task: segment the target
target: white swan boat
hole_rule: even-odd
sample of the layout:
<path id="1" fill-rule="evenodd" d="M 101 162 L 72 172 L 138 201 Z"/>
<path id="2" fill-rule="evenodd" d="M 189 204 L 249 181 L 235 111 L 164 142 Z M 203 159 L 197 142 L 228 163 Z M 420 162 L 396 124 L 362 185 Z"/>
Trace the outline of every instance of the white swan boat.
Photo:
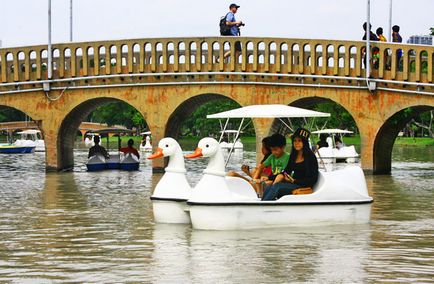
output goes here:
<path id="1" fill-rule="evenodd" d="M 18 139 L 14 142 L 14 146 L 21 147 L 35 147 L 34 151 L 37 152 L 45 152 L 45 143 L 42 137 L 41 131 L 32 129 L 28 130 L 26 130 L 16 133 L 20 135 L 20 138 Z"/>
<path id="2" fill-rule="evenodd" d="M 319 149 L 316 154 L 317 158 L 321 158 L 325 162 L 336 162 L 343 161 L 349 163 L 354 163 L 358 161 L 359 155 L 355 149 L 354 145 L 347 146 L 344 144 L 343 137 L 344 134 L 351 134 L 354 132 L 340 129 L 321 129 L 323 130 L 313 131 L 312 134 L 324 135 L 328 135 L 327 139 L 328 147 L 323 147 Z M 335 142 L 335 137 L 339 137 L 343 144 L 339 149 Z"/>
<path id="3" fill-rule="evenodd" d="M 144 135 L 145 135 L 145 144 L 141 143 L 140 146 L 140 150 L 147 153 L 151 153 L 152 151 L 151 137 L 150 139 L 151 132 L 149 131 L 147 131 L 139 134 Z"/>
<path id="4" fill-rule="evenodd" d="M 155 153 L 148 157 L 150 160 L 163 157 L 169 157 L 169 162 L 164 174 L 156 186 L 151 198 L 153 205 L 154 220 L 158 223 L 190 223 L 190 217 L 187 208 L 186 201 L 190 198 L 191 192 L 191 187 L 186 178 L 186 172 L 183 154 L 181 148 L 176 140 L 172 138 L 164 138 L 159 141 L 158 147 Z"/>
<path id="5" fill-rule="evenodd" d="M 192 192 L 191 196 L 187 202 L 193 228 L 208 230 L 230 230 L 296 226 L 305 226 L 335 224 L 350 224 L 367 223 L 370 219 L 370 209 L 373 199 L 369 196 L 363 171 L 359 167 L 353 166 L 331 172 L 320 172 L 318 183 L 314 186 L 312 194 L 284 196 L 277 201 L 260 201 L 250 184 L 242 179 L 226 177 L 224 158 L 218 141 L 212 138 L 203 138 L 199 143 L 195 153 L 187 156 L 187 158 L 209 157 L 209 163 L 201 179 Z M 241 118 L 241 125 L 245 118 L 277 118 L 308 117 L 324 117 L 330 114 L 323 113 L 282 105 L 258 105 L 245 107 L 213 115 L 209 115 L 208 118 Z"/>

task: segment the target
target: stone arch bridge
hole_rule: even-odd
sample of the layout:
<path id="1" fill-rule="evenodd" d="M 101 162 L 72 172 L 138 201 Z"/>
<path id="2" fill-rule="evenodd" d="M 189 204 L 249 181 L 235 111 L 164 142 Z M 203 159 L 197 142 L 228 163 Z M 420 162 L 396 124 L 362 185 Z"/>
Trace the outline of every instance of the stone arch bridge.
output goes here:
<path id="1" fill-rule="evenodd" d="M 73 143 L 79 125 L 90 112 L 99 106 L 112 101 L 127 102 L 141 112 L 157 140 L 165 136 L 178 136 L 180 123 L 202 103 L 223 97 L 232 99 L 241 105 L 278 103 L 306 107 L 325 101 L 334 101 L 350 112 L 357 124 L 361 137 L 362 168 L 375 173 L 388 173 L 391 169 L 391 153 L 394 141 L 400 129 L 411 119 L 411 115 L 404 119 L 398 114 L 410 107 L 414 116 L 434 108 L 433 60 L 434 56 L 434 47 L 372 42 L 372 50 L 378 58 L 370 62 L 372 71 L 368 82 L 366 78 L 364 63 L 364 42 L 340 41 L 306 39 L 207 37 L 203 38 L 163 38 L 57 44 L 53 45 L 52 78 L 47 78 L 48 60 L 47 46 L 32 46 L 0 49 L 0 107 L 11 107 L 24 112 L 36 122 L 46 138 L 46 169 L 61 170 L 73 167 Z M 273 120 L 253 120 L 258 140 L 271 132 Z M 241 41 L 242 53 L 235 53 L 235 41 Z M 225 51 L 231 51 L 231 57 L 223 59 Z M 398 58 L 399 51 L 403 51 L 403 56 Z"/>

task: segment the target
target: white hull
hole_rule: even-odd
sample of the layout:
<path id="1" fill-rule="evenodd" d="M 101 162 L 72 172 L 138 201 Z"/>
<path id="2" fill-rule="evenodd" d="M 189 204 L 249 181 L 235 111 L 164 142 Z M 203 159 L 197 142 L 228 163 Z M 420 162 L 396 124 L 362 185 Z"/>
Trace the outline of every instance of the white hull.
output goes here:
<path id="1" fill-rule="evenodd" d="M 325 204 L 321 205 L 315 204 L 308 205 L 308 204 L 301 205 L 286 203 L 288 204 L 281 204 L 265 205 L 264 202 L 251 202 L 241 205 L 240 203 L 228 206 L 226 205 L 202 205 L 192 204 L 189 209 L 192 225 L 194 229 L 207 230 L 236 230 L 266 228 L 290 227 L 313 226 L 344 224 L 362 224 L 369 223 L 370 217 L 371 203 L 363 204 Z"/>
<path id="2" fill-rule="evenodd" d="M 191 222 L 189 213 L 187 209 L 186 201 L 180 200 L 165 200 L 153 199 L 152 201 L 153 205 L 153 209 L 154 219 L 156 223 L 163 223 L 184 224 L 188 224 Z"/>

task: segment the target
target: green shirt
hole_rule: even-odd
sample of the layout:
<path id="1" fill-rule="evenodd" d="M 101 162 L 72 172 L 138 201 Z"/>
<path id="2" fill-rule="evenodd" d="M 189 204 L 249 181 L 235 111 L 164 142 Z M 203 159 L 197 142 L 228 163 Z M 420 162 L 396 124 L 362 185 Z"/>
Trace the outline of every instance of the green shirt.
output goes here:
<path id="1" fill-rule="evenodd" d="M 281 157 L 278 158 L 273 155 L 270 155 L 263 163 L 263 165 L 267 167 L 271 166 L 273 175 L 276 175 L 282 172 L 286 167 L 289 161 L 289 154 L 285 152 L 284 153 Z"/>

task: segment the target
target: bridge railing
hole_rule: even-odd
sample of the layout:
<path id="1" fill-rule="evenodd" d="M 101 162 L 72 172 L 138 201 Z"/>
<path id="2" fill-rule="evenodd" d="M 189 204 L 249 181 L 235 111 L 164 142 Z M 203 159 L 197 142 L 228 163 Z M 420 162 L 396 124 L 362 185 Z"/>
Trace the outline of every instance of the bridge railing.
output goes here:
<path id="1" fill-rule="evenodd" d="M 164 38 L 72 43 L 58 44 L 53 45 L 53 79 L 61 79 L 124 74 L 195 72 L 242 72 L 288 74 L 314 76 L 365 77 L 364 55 L 365 43 L 356 41 L 346 41 L 270 38 L 222 37 L 208 37 L 206 38 Z M 371 77 L 375 79 L 429 84 L 433 82 L 434 47 L 430 46 L 410 45 L 372 42 Z M 46 45 L 0 49 L 0 85 L 47 80 L 47 61 L 48 54 Z M 236 53 L 236 42 L 240 43 L 242 49 L 241 53 Z M 224 54 L 230 50 L 232 56 L 224 60 Z"/>

